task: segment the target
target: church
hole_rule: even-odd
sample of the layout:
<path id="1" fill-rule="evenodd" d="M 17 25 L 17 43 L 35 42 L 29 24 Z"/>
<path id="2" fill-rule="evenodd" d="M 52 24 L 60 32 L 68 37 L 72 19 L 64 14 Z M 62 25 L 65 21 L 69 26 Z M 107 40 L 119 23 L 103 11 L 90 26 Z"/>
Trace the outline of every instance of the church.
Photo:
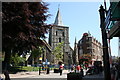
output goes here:
<path id="1" fill-rule="evenodd" d="M 49 41 L 48 42 L 51 47 L 51 48 L 53 51 L 58 44 L 59 43 L 63 42 L 62 53 L 63 51 L 63 61 L 62 59 L 63 64 L 64 64 L 68 65 L 69 63 L 69 65 L 72 64 L 72 57 L 73 51 L 71 47 L 70 48 L 69 35 L 69 27 L 63 25 L 62 20 L 61 14 L 60 13 L 60 9 L 58 8 L 57 14 L 53 25 L 52 25 L 50 30 L 49 33 Z M 51 60 L 49 60 L 53 63 L 58 64 L 56 63 L 55 63 L 54 59 L 54 55 L 50 54 L 53 56 L 51 56 Z"/>
<path id="2" fill-rule="evenodd" d="M 43 52 L 42 50 L 42 54 L 38 55 L 38 57 L 36 57 L 35 61 L 33 61 L 32 56 L 31 58 L 31 54 L 27 54 L 26 57 L 27 62 L 28 60 L 28 64 L 32 65 L 34 64 L 33 62 L 35 62 L 39 64 L 48 64 L 48 63 L 52 65 L 55 65 L 59 63 L 60 62 L 66 66 L 69 66 L 73 64 L 73 58 L 74 58 L 73 56 L 74 52 L 72 48 L 70 47 L 69 36 L 69 27 L 63 25 L 62 20 L 61 14 L 60 13 L 60 9 L 58 8 L 57 14 L 55 20 L 53 25 L 52 23 L 50 30 L 49 28 L 49 32 L 48 43 L 46 40 L 42 40 L 44 44 L 42 48 Z M 55 53 L 54 55 L 53 52 L 59 44 L 59 43 L 63 43 L 61 49 L 60 47 L 62 55 L 61 55 L 62 57 L 60 61 L 60 59 L 56 59 Z M 58 53 L 57 51 L 56 54 Z"/>

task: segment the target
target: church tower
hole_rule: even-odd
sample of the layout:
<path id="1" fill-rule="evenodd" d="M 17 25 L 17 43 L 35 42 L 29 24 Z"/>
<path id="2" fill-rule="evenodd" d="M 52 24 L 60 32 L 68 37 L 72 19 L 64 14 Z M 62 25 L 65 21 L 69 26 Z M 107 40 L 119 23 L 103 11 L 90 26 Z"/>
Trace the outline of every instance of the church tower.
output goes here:
<path id="1" fill-rule="evenodd" d="M 70 50 L 69 41 L 69 27 L 64 26 L 62 22 L 62 18 L 60 14 L 60 10 L 59 7 L 57 13 L 54 24 L 53 25 L 50 30 L 49 35 L 49 43 L 52 48 L 52 50 L 56 47 L 58 43 L 64 42 L 63 51 L 63 56 L 64 54 L 63 58 L 63 62 L 64 64 L 68 64 L 68 55 Z M 53 60 L 53 57 L 52 58 Z"/>
<path id="2" fill-rule="evenodd" d="M 76 39 L 75 37 L 74 49 L 73 56 L 73 60 L 74 64 L 78 64 L 79 60 L 78 59 L 78 48 L 76 40 Z"/>

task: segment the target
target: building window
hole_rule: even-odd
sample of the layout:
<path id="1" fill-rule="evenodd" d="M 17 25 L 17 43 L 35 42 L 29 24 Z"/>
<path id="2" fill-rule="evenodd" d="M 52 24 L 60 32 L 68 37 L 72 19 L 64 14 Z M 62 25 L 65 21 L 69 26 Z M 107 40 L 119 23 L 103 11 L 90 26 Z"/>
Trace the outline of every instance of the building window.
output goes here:
<path id="1" fill-rule="evenodd" d="M 95 52 L 94 48 L 93 50 L 93 54 Z"/>
<path id="2" fill-rule="evenodd" d="M 57 30 L 56 32 L 56 37 L 57 35 Z"/>
<path id="3" fill-rule="evenodd" d="M 89 37 L 86 37 L 86 41 L 89 41 Z"/>
<path id="4" fill-rule="evenodd" d="M 59 38 L 59 42 L 61 42 L 61 38 Z"/>
<path id="5" fill-rule="evenodd" d="M 65 36 L 63 31 L 62 36 L 64 37 Z"/>

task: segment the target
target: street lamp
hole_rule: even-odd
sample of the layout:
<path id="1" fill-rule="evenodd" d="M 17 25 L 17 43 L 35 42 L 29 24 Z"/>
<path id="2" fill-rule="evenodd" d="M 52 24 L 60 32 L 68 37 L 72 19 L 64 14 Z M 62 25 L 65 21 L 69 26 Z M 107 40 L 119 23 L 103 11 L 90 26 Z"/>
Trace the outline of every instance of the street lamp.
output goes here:
<path id="1" fill-rule="evenodd" d="M 111 80 L 110 67 L 109 58 L 108 49 L 107 36 L 106 30 L 105 27 L 106 27 L 105 22 L 105 10 L 101 4 L 100 8 L 99 13 L 100 11 L 100 21 L 101 19 L 100 23 L 101 22 L 100 26 L 102 34 L 103 50 L 103 56 L 104 70 L 104 80 Z"/>

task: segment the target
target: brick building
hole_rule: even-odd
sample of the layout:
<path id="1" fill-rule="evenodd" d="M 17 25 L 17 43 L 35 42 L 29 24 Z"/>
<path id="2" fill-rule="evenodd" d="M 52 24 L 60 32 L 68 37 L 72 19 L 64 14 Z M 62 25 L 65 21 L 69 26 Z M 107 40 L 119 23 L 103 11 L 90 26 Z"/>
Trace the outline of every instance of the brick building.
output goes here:
<path id="1" fill-rule="evenodd" d="M 102 47 L 101 43 L 97 40 L 95 40 L 97 39 L 92 36 L 91 35 L 89 32 L 88 33 L 84 33 L 82 38 L 78 41 L 78 59 L 80 59 L 80 57 L 84 55 L 88 55 L 91 56 L 92 60 L 92 64 L 94 61 L 102 61 L 102 57 L 103 53 L 102 51 Z"/>

